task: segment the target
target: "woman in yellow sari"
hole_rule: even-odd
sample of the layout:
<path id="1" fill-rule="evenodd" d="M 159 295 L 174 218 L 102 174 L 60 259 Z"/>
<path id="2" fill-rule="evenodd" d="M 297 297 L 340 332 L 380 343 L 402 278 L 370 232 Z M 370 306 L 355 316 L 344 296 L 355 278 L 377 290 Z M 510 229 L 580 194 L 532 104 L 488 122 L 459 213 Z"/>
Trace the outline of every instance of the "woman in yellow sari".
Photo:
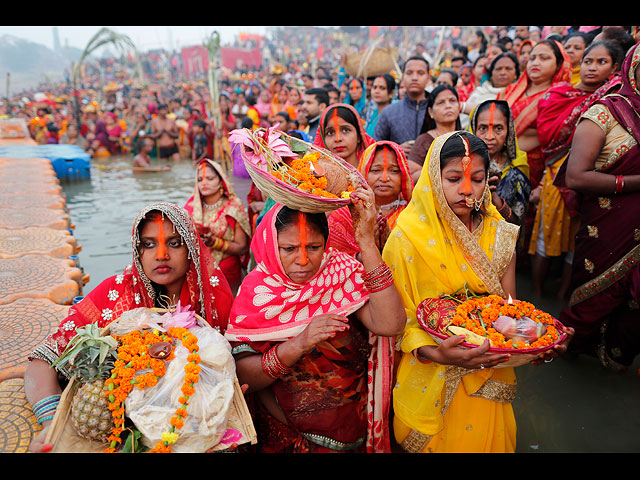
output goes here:
<path id="1" fill-rule="evenodd" d="M 507 355 L 487 352 L 489 344 L 472 349 L 458 348 L 463 337 L 453 336 L 439 345 L 418 324 L 416 314 L 419 305 L 425 298 L 435 298 L 454 293 L 465 286 L 476 294 L 494 294 L 515 297 L 515 251 L 519 227 L 504 220 L 491 202 L 491 194 L 485 182 L 490 160 L 486 144 L 468 132 L 452 132 L 436 138 L 430 148 L 423 171 L 415 187 L 411 202 L 401 214 L 385 246 L 382 257 L 392 270 L 397 287 L 403 299 L 408 319 L 404 333 L 398 340 L 401 357 L 393 393 L 395 439 L 407 452 L 515 452 L 516 424 L 511 403 L 516 395 L 516 380 L 513 368 L 493 368 L 508 359 Z"/>

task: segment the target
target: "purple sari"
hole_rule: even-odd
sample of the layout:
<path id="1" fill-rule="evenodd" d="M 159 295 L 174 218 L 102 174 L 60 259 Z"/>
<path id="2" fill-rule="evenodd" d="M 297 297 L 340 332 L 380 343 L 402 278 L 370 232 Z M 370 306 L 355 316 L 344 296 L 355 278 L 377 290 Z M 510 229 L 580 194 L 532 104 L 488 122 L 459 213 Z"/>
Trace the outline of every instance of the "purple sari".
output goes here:
<path id="1" fill-rule="evenodd" d="M 580 204 L 581 225 L 576 237 L 572 282 L 573 288 L 569 307 L 560 314 L 560 321 L 577 330 L 569 349 L 577 353 L 588 353 L 604 344 L 609 358 L 622 365 L 629 365 L 640 352 L 640 258 L 640 192 L 623 192 L 619 194 L 604 195 L 581 191 Z M 636 44 L 626 57 L 622 69 L 622 87 L 617 93 L 605 96 L 597 102 L 606 106 L 614 117 L 636 140 L 640 140 L 640 119 L 636 112 L 640 112 L 640 92 L 635 82 L 635 73 L 640 60 L 640 44 Z M 636 144 L 614 162 L 599 171 L 612 175 L 640 175 L 640 146 Z"/>

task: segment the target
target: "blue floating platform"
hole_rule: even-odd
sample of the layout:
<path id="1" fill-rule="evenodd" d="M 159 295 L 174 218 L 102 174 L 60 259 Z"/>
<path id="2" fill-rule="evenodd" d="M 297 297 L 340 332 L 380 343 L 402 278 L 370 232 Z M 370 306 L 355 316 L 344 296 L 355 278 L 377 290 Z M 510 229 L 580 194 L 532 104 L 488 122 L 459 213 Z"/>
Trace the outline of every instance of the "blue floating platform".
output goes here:
<path id="1" fill-rule="evenodd" d="M 16 145 L 0 146 L 0 157 L 14 158 L 18 159 L 23 158 L 46 158 L 50 160 L 58 178 L 62 179 L 69 178 L 86 178 L 90 177 L 91 164 L 90 163 L 91 157 L 81 148 L 75 145 L 59 144 L 50 144 L 46 145 Z"/>

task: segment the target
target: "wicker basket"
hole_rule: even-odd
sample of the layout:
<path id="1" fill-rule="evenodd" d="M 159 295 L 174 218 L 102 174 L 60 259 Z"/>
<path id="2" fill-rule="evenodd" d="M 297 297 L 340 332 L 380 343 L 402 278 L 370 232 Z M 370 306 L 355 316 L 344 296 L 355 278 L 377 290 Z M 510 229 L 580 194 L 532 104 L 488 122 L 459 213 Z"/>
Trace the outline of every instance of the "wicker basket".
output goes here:
<path id="1" fill-rule="evenodd" d="M 79 385 L 73 377 L 63 392 L 53 420 L 48 430 L 45 442 L 53 445 L 52 453 L 101 453 L 107 448 L 107 444 L 83 438 L 77 434 L 70 417 L 72 399 Z M 234 392 L 229 409 L 228 427 L 237 430 L 241 435 L 241 439 L 234 439 L 233 443 L 239 445 L 248 443 L 255 444 L 257 440 L 257 436 L 252 419 L 239 383 L 236 376 L 234 383 Z M 225 444 L 222 441 L 210 451 L 221 451 L 229 448 L 232 444 Z M 170 310 L 153 308 L 154 312 L 164 313 Z M 209 325 L 197 313 L 196 316 L 203 325 Z M 108 325 L 101 333 L 108 336 L 110 330 Z"/>
<path id="2" fill-rule="evenodd" d="M 444 311 L 451 309 L 455 302 L 445 299 L 426 299 L 418 306 L 417 313 L 417 319 L 420 326 L 428 332 L 435 342 L 439 344 L 449 337 L 444 331 L 450 315 Z M 553 344 L 539 348 L 519 349 L 490 347 L 487 353 L 508 353 L 511 358 L 507 361 L 499 364 L 492 368 L 502 368 L 522 366 L 529 363 L 537 358 L 543 353 L 551 349 L 556 345 L 565 340 L 567 335 L 563 331 L 563 325 L 556 319 L 554 319 L 560 337 Z M 477 348 L 478 345 L 462 342 L 459 346 L 462 348 Z"/>
<path id="3" fill-rule="evenodd" d="M 328 212 L 349 205 L 352 200 L 343 198 L 327 198 L 312 194 L 302 190 L 273 176 L 269 170 L 269 162 L 263 161 L 258 163 L 247 155 L 248 151 L 245 145 L 240 144 L 236 147 L 241 149 L 242 158 L 249 174 L 257 188 L 267 197 L 281 204 L 293 209 L 310 213 Z M 279 131 L 282 139 L 287 142 L 294 141 L 298 145 L 306 147 L 306 153 L 316 152 L 322 155 L 318 161 L 327 173 L 328 184 L 326 190 L 331 193 L 339 196 L 349 183 L 355 183 L 366 184 L 366 180 L 356 168 L 341 158 L 324 149 L 290 136 Z"/>
<path id="4" fill-rule="evenodd" d="M 370 77 L 392 72 L 397 66 L 396 60 L 398 57 L 398 49 L 394 47 L 380 47 L 378 48 L 370 48 L 346 56 L 345 69 L 346 73 L 353 77 Z"/>

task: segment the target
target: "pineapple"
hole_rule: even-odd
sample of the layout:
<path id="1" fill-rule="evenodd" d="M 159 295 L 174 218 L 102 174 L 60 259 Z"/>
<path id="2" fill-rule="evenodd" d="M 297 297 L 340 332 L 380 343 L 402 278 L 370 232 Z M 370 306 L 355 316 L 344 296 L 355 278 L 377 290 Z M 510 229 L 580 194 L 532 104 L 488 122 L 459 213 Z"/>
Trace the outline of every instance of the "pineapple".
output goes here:
<path id="1" fill-rule="evenodd" d="M 113 426 L 111 414 L 104 391 L 104 382 L 111 374 L 117 355 L 117 342 L 112 336 L 101 336 L 99 327 L 95 323 L 77 329 L 77 334 L 71 341 L 63 353 L 53 366 L 66 366 L 80 384 L 72 400 L 70 417 L 77 432 L 81 437 L 102 442 L 106 442 Z"/>

